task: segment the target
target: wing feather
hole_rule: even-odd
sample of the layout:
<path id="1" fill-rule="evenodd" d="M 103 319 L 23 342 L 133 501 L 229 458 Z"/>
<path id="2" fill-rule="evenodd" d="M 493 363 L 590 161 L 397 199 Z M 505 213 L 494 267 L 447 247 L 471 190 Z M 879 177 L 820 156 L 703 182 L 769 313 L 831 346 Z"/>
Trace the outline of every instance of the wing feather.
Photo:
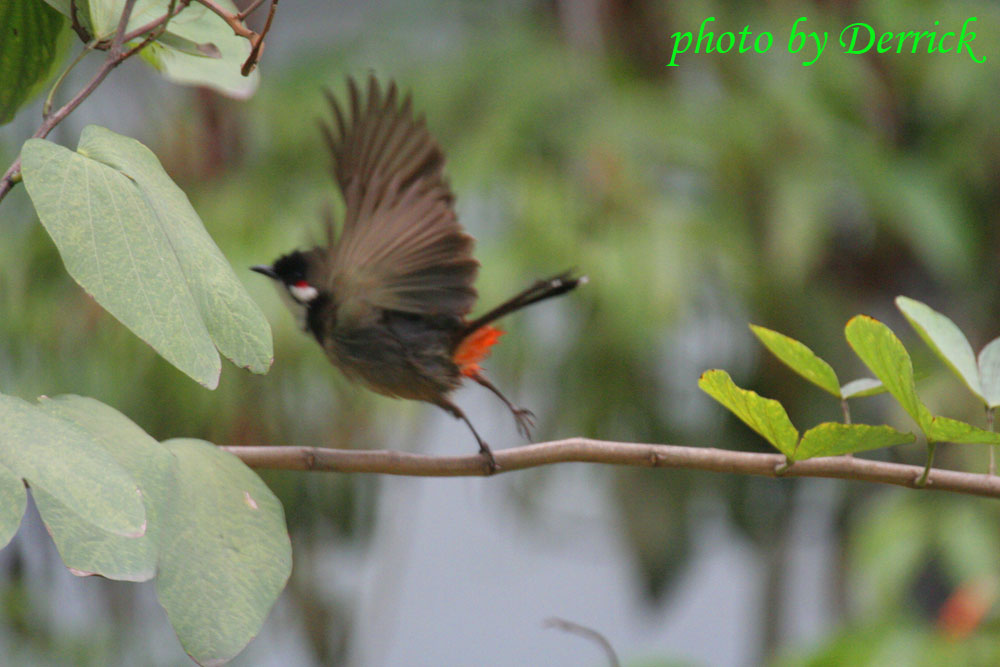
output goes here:
<path id="1" fill-rule="evenodd" d="M 340 235 L 330 246 L 330 288 L 343 312 L 364 312 L 364 305 L 421 314 L 464 316 L 471 310 L 477 295 L 472 285 L 479 267 L 472 255 L 473 240 L 458 223 L 453 207 L 454 197 L 443 175 L 444 154 L 426 127 L 424 117 L 414 117 L 410 95 L 406 95 L 401 102 L 394 82 L 383 92 L 373 75 L 363 96 L 354 80 L 348 79 L 347 112 L 332 94 L 326 93 L 333 114 L 332 124 L 322 124 L 322 131 L 333 160 L 333 175 L 343 195 L 346 212 Z"/>

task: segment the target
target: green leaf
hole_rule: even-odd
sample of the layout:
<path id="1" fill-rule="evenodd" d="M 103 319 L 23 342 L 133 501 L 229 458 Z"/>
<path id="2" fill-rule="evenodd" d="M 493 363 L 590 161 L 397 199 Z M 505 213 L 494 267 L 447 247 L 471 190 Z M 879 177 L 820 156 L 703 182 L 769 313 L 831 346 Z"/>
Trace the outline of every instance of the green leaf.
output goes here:
<path id="1" fill-rule="evenodd" d="M 954 373 L 960 377 L 973 393 L 982 398 L 983 396 L 976 359 L 971 346 L 963 333 L 949 318 L 918 301 L 900 295 L 895 301 L 897 306 L 920 336 L 932 350 Z"/>
<path id="2" fill-rule="evenodd" d="M 931 420 L 931 414 L 917 396 L 914 382 L 912 362 L 904 346 L 888 327 L 875 319 L 863 315 L 859 315 L 852 318 L 845 327 L 845 334 L 849 344 L 855 352 L 921 428 L 926 434 Z"/>
<path id="3" fill-rule="evenodd" d="M 226 259 L 208 233 L 186 196 L 168 176 L 153 153 L 139 142 L 97 126 L 88 126 L 83 132 L 79 148 L 81 154 L 115 168 L 135 182 L 138 188 L 148 199 L 179 263 L 206 327 L 219 351 L 237 365 L 256 373 L 266 373 L 273 360 L 271 330 L 264 314 L 247 293 Z"/>
<path id="4" fill-rule="evenodd" d="M 163 443 L 177 458 L 177 487 L 170 511 L 165 515 L 156 588 L 158 596 L 186 652 L 200 664 L 218 664 L 232 658 L 256 635 L 291 572 L 291 549 L 281 504 L 262 481 L 237 458 L 203 441 L 177 438 Z"/>
<path id="5" fill-rule="evenodd" d="M 47 414 L 37 407 L 17 398 L 0 394 L 0 464 L 30 483 L 33 490 L 40 489 L 52 495 L 83 519 L 103 530 L 126 536 L 142 536 L 146 527 L 146 516 L 139 490 L 127 472 L 83 430 Z"/>
<path id="6" fill-rule="evenodd" d="M 933 442 L 946 442 L 972 444 L 1000 444 L 1000 433 L 985 430 L 962 421 L 940 416 L 932 417 L 930 425 L 925 431 L 928 441 Z"/>
<path id="7" fill-rule="evenodd" d="M 0 549 L 6 546 L 17 532 L 26 507 L 27 497 L 22 479 L 5 466 L 0 465 Z"/>
<path id="8" fill-rule="evenodd" d="M 56 10 L 37 0 L 4 0 L 0 5 L 0 125 L 10 122 L 21 107 L 32 99 L 39 91 L 61 59 L 66 41 L 60 38 L 68 23 Z"/>
<path id="9" fill-rule="evenodd" d="M 799 460 L 823 456 L 834 456 L 911 443 L 916 439 L 912 433 L 904 433 L 885 425 L 845 424 L 827 422 L 810 429 L 804 433 L 792 459 Z"/>
<path id="10" fill-rule="evenodd" d="M 194 85 L 210 87 L 223 94 L 242 99 L 251 96 L 259 86 L 259 74 L 255 71 L 244 77 L 240 71 L 252 48 L 248 40 L 235 34 L 226 21 L 199 3 L 192 3 L 168 21 L 166 30 L 158 40 L 149 45 L 140 52 L 140 56 L 169 80 L 182 85 Z M 78 0 L 77 5 L 80 20 L 96 38 L 108 40 L 115 34 L 125 0 Z M 163 16 L 169 5 L 169 0 L 137 0 L 125 31 L 133 31 Z M 45 0 L 65 16 L 70 16 L 70 0 Z M 239 12 L 230 0 L 215 0 L 215 4 L 229 13 Z M 128 45 L 136 45 L 138 39 Z"/>
<path id="11" fill-rule="evenodd" d="M 859 378 L 843 385 L 840 390 L 842 397 L 846 399 L 851 398 L 867 397 L 884 393 L 887 391 L 881 381 L 871 378 Z"/>
<path id="12" fill-rule="evenodd" d="M 236 364 L 263 373 L 272 361 L 271 335 L 267 322 L 209 236 L 184 194 L 172 183 L 152 153 L 137 141 L 91 125 L 83 131 L 78 154 L 40 138 L 27 141 L 22 150 L 24 182 L 41 221 L 54 241 L 71 276 L 105 308 L 174 365 L 208 388 L 216 387 L 221 368 L 215 345 Z"/>
<path id="13" fill-rule="evenodd" d="M 144 581 L 153 577 L 156 571 L 164 509 L 174 495 L 174 458 L 169 451 L 123 415 L 112 408 L 94 399 L 70 395 L 41 400 L 41 408 L 48 414 L 73 423 L 87 432 L 135 479 L 142 493 L 148 524 L 145 534 L 137 538 L 126 538 L 103 531 L 83 522 L 55 497 L 40 489 L 32 489 L 40 513 L 66 566 L 77 575 L 97 574 L 115 580 Z"/>
<path id="14" fill-rule="evenodd" d="M 985 346 L 981 351 L 978 358 L 978 367 L 983 397 L 990 409 L 1000 405 L 1000 338 L 996 338 Z"/>
<path id="15" fill-rule="evenodd" d="M 165 32 L 157 41 L 164 46 L 168 47 L 182 53 L 201 57 L 214 58 L 221 58 L 222 55 L 218 48 L 213 43 L 203 43 L 199 44 L 169 32 Z"/>
<path id="16" fill-rule="evenodd" d="M 742 389 L 735 385 L 728 374 L 721 370 L 709 370 L 702 374 L 698 384 L 702 390 L 728 409 L 785 455 L 791 457 L 794 453 L 800 435 L 791 422 L 783 406 L 776 400 L 764 398 L 752 391 Z"/>
<path id="17" fill-rule="evenodd" d="M 756 325 L 750 325 L 751 330 L 766 347 L 781 361 L 804 378 L 836 397 L 841 398 L 841 393 L 838 379 L 832 367 L 825 361 L 816 355 L 810 348 L 798 341 L 781 333 Z"/>
<path id="18" fill-rule="evenodd" d="M 201 52 L 209 45 L 215 48 L 213 54 L 202 52 L 192 53 L 190 47 L 178 48 L 176 44 L 168 39 L 155 42 L 140 53 L 141 57 L 159 71 L 168 80 L 184 85 L 201 85 L 210 87 L 223 94 L 242 99 L 251 96 L 259 86 L 259 75 L 256 70 L 244 77 L 240 71 L 250 52 L 251 46 L 248 40 L 236 35 L 222 18 L 198 4 L 192 4 L 169 22 L 168 35 L 183 40 L 184 44 L 202 45 Z M 217 4 L 232 13 L 238 11 L 229 0 L 216 0 Z"/>

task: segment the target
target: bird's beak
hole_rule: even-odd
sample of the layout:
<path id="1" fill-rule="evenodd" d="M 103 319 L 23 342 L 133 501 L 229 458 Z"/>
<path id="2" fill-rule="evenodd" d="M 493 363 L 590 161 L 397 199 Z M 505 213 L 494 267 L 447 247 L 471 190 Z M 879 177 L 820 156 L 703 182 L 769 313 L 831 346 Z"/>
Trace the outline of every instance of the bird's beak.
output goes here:
<path id="1" fill-rule="evenodd" d="M 250 267 L 251 270 L 269 277 L 273 279 L 278 279 L 278 276 L 275 272 L 271 266 L 263 265 L 257 265 Z"/>

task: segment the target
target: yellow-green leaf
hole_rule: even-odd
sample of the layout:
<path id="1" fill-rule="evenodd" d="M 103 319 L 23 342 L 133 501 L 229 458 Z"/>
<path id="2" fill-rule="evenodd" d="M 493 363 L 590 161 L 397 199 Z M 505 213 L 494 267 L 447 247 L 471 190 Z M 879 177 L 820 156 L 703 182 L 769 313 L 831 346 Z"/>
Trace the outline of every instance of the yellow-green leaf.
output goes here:
<path id="1" fill-rule="evenodd" d="M 834 456 L 911 443 L 916 439 L 912 433 L 904 433 L 886 425 L 847 424 L 827 422 L 805 431 L 793 457 L 794 461 L 823 456 Z"/>
<path id="2" fill-rule="evenodd" d="M 916 393 L 911 359 L 904 346 L 890 329 L 882 323 L 868 316 L 858 315 L 851 319 L 845 327 L 846 338 L 854 351 L 917 423 L 926 434 L 931 420 L 931 414 L 919 399 Z"/>
<path id="3" fill-rule="evenodd" d="M 820 388 L 837 397 L 841 397 L 839 381 L 832 367 L 801 342 L 771 329 L 755 325 L 750 325 L 751 330 L 766 347 L 781 361 L 794 371 Z"/>
<path id="4" fill-rule="evenodd" d="M 793 456 L 800 434 L 791 422 L 784 408 L 778 401 L 761 397 L 755 392 L 739 388 L 724 370 L 709 370 L 702 374 L 698 384 L 701 389 L 732 412 L 786 456 Z"/>

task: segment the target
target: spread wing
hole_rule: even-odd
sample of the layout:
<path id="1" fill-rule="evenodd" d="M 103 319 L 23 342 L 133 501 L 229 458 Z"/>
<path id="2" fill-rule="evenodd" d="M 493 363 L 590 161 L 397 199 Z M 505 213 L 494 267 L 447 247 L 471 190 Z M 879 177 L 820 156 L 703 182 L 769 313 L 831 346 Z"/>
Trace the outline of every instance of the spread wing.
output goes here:
<path id="1" fill-rule="evenodd" d="M 364 101 L 353 79 L 348 79 L 348 108 L 346 112 L 331 94 L 327 94 L 334 116 L 334 124 L 322 128 L 333 158 L 333 173 L 343 195 L 346 207 L 344 223 L 338 239 L 331 233 L 329 285 L 343 313 L 361 311 L 370 306 L 418 314 L 463 316 L 471 310 L 477 295 L 472 286 L 479 264 L 472 256 L 473 239 L 459 225 L 453 207 L 454 198 L 443 175 L 444 155 L 427 129 L 423 117 L 414 119 L 409 95 L 399 104 L 394 82 L 383 92 L 374 78 L 370 76 Z"/>

